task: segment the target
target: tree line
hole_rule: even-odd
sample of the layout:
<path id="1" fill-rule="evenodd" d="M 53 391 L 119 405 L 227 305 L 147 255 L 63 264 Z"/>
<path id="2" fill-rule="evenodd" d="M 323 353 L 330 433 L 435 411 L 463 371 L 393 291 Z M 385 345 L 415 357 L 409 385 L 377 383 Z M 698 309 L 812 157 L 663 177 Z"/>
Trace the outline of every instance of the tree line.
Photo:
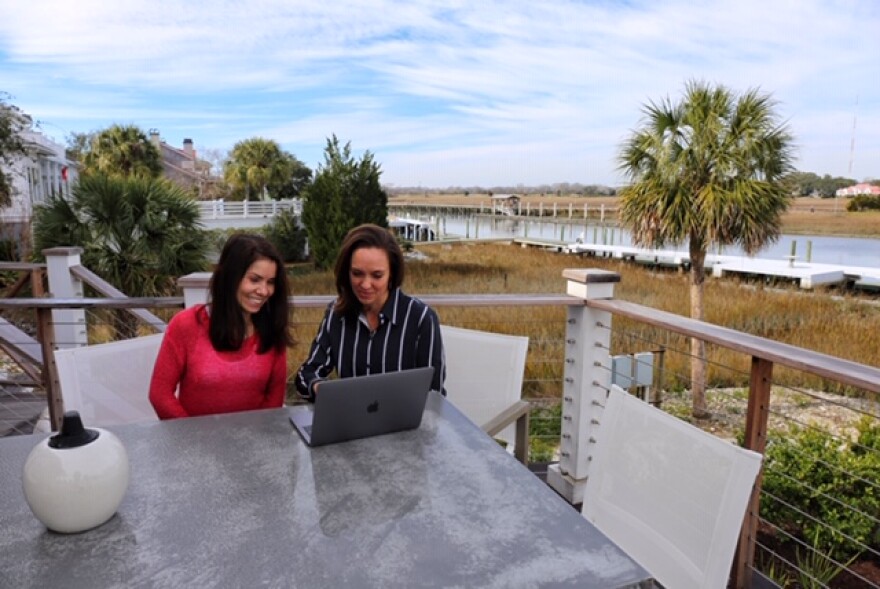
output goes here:
<path id="1" fill-rule="evenodd" d="M 164 177 L 161 154 L 148 135 L 135 125 L 113 125 L 103 130 L 69 137 L 66 155 L 78 164 L 79 177 L 71 186 L 70 195 L 50 194 L 46 202 L 36 206 L 31 224 L 32 242 L 27 258 L 41 262 L 43 249 L 61 246 L 81 246 L 83 264 L 130 296 L 166 296 L 176 294 L 176 279 L 182 275 L 211 269 L 209 261 L 227 235 L 207 230 L 201 223 L 195 194 Z M 261 230 L 291 262 L 308 258 L 319 268 L 331 267 L 346 231 L 366 221 L 387 227 L 387 195 L 381 185 L 381 167 L 369 150 L 356 159 L 349 143 L 342 144 L 334 134 L 327 139 L 323 160 L 314 173 L 293 155 L 284 151 L 276 142 L 257 137 L 238 142 L 222 166 L 227 197 L 241 200 L 300 198 L 304 201 L 302 219 L 283 214 Z M 31 128 L 31 120 L 0 97 L 0 207 L 11 203 L 13 184 L 9 172 L 16 157 L 29 155 L 21 133 Z"/>
<path id="2" fill-rule="evenodd" d="M 79 162 L 81 179 L 72 189 L 71 198 L 54 197 L 37 209 L 33 225 L 36 250 L 63 244 L 74 245 L 96 241 L 89 251 L 108 251 L 106 240 L 125 244 L 111 250 L 128 253 L 147 250 L 131 240 L 139 239 L 163 244 L 148 261 L 145 256 L 134 267 L 155 268 L 155 274 L 167 280 L 192 271 L 194 266 L 203 266 L 209 243 L 204 233 L 197 231 L 198 215 L 193 195 L 163 178 L 160 151 L 141 129 L 135 126 L 113 125 L 86 138 L 79 136 L 71 138 L 67 154 Z M 334 134 L 327 139 L 323 162 L 315 173 L 272 140 L 257 137 L 237 142 L 223 166 L 223 177 L 232 199 L 251 200 L 301 198 L 304 206 L 301 221 L 289 213 L 278 218 L 263 230 L 290 262 L 304 259 L 307 241 L 311 259 L 320 269 L 332 265 L 345 232 L 366 221 L 387 227 L 387 195 L 380 183 L 381 167 L 368 150 L 358 159 L 353 156 L 350 142 L 342 145 Z M 111 264 L 105 254 L 94 258 L 95 265 L 124 282 L 120 267 L 133 267 L 131 260 L 120 256 Z M 125 285 L 145 297 L 167 292 L 171 286 L 152 279 Z M 118 220 L 112 224 L 108 211 Z M 164 249 L 179 255 L 165 255 Z M 93 225 L 86 231 L 83 222 Z"/>
<path id="3" fill-rule="evenodd" d="M 833 177 L 828 174 L 822 176 L 809 172 L 794 171 L 784 177 L 784 182 L 794 196 L 810 196 L 824 198 L 834 198 L 837 190 L 857 184 L 857 180 L 843 177 Z M 868 183 L 880 186 L 880 180 L 873 180 Z"/>

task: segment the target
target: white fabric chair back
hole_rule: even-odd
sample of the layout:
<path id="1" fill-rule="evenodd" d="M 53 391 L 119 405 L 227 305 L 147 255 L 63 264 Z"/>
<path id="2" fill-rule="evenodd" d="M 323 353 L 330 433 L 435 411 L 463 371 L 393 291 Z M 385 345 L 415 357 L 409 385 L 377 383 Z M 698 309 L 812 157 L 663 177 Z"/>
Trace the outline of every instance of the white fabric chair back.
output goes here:
<path id="1" fill-rule="evenodd" d="M 157 416 L 148 399 L 149 384 L 163 334 L 156 334 L 148 336 L 82 347 L 56 350 L 55 357 L 65 410 L 78 410 L 85 426 L 104 426 L 156 420 Z"/>
<path id="2" fill-rule="evenodd" d="M 446 377 L 445 386 L 449 400 L 472 421 L 481 427 L 515 403 L 520 400 L 529 338 L 440 325 L 446 358 Z M 515 424 L 503 429 L 496 437 L 506 442 L 512 451 L 515 440 Z"/>
<path id="3" fill-rule="evenodd" d="M 711 435 L 640 400 L 613 385 L 597 431 L 596 447 L 585 489 L 582 513 L 595 525 L 650 572 L 663 586 L 677 589 L 726 587 L 739 534 L 752 489 L 761 465 L 762 456 Z"/>

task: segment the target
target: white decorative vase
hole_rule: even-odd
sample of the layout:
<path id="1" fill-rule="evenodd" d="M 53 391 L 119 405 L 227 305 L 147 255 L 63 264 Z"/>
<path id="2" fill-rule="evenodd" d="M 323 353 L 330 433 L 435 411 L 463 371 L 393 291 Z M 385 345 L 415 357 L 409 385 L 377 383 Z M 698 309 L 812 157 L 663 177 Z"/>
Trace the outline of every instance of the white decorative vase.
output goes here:
<path id="1" fill-rule="evenodd" d="M 85 429 L 77 411 L 65 412 L 61 433 L 45 439 L 32 449 L 24 465 L 22 481 L 25 498 L 34 515 L 50 530 L 63 533 L 81 532 L 103 524 L 115 514 L 128 487 L 130 470 L 126 449 L 112 432 L 99 428 Z"/>

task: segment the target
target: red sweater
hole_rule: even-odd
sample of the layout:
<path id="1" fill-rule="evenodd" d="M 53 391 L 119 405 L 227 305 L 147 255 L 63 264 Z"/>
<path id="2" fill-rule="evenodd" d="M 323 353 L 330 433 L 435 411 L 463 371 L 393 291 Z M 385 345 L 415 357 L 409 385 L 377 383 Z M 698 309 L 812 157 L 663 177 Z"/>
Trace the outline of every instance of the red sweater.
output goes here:
<path id="1" fill-rule="evenodd" d="M 197 305 L 176 314 L 168 324 L 155 364 L 150 385 L 149 398 L 159 418 L 164 419 L 276 407 L 280 407 L 284 400 L 287 376 L 286 349 L 272 349 L 263 354 L 257 354 L 259 338 L 256 334 L 245 340 L 240 349 L 233 352 L 217 352 L 212 345 L 208 333 L 209 318 L 204 305 Z"/>

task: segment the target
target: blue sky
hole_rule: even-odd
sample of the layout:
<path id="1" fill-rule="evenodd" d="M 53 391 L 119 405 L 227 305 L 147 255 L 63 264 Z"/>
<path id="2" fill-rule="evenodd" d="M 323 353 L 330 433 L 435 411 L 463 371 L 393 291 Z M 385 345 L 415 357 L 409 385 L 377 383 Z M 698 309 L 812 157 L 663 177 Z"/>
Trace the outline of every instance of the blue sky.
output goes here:
<path id="1" fill-rule="evenodd" d="M 566 182 L 620 184 L 615 158 L 623 139 L 639 122 L 643 103 L 680 95 L 686 80 L 699 79 L 742 91 L 755 87 L 772 94 L 796 138 L 799 170 L 865 179 L 880 177 L 880 2 L 869 0 L 542 1 L 440 0 L 397 2 L 386 0 L 264 0 L 256 1 L 76 0 L 0 0 L 0 90 L 13 95 L 10 101 L 39 121 L 44 132 L 62 142 L 69 132 L 87 132 L 118 123 L 158 129 L 166 142 L 177 146 L 190 137 L 200 153 L 218 157 L 240 140 L 256 136 L 273 139 L 313 169 L 322 161 L 327 138 L 333 133 L 357 154 L 369 149 L 383 168 L 383 183 L 395 186 L 512 186 Z"/>

